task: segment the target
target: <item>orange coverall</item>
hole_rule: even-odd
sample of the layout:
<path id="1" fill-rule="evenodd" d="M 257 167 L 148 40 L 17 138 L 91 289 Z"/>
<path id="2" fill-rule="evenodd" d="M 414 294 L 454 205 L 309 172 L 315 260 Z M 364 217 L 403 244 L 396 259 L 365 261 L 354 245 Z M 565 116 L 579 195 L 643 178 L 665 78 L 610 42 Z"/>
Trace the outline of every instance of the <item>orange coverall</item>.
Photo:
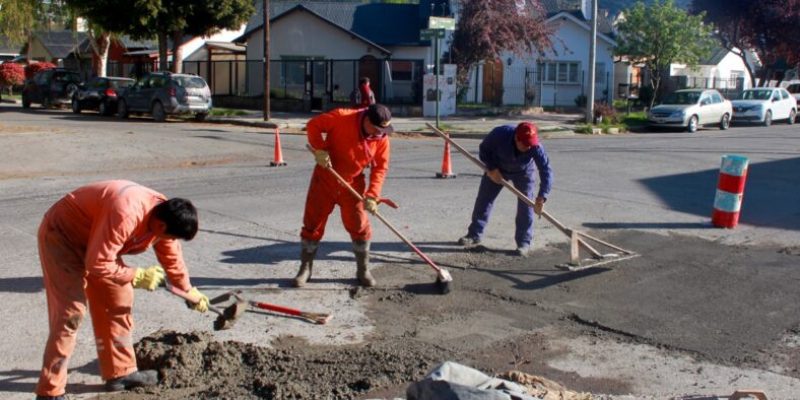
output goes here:
<path id="1" fill-rule="evenodd" d="M 38 231 L 38 245 L 47 299 L 49 322 L 49 335 L 45 349 L 42 369 L 36 391 L 40 396 L 56 396 L 64 394 L 67 381 L 67 365 L 76 343 L 76 333 L 85 313 L 87 298 L 93 326 L 102 379 L 107 380 L 127 375 L 137 370 L 131 334 L 133 323 L 131 312 L 133 301 L 132 282 L 136 270 L 124 264 L 121 255 L 140 253 L 152 246 L 172 285 L 186 291 L 191 289 L 179 242 L 174 239 L 157 239 L 148 227 L 150 210 L 167 199 L 164 195 L 129 181 L 118 180 L 93 183 L 75 190 L 60 200 L 47 211 Z"/>
<path id="2" fill-rule="evenodd" d="M 315 149 L 328 151 L 333 169 L 341 175 L 354 189 L 365 197 L 379 198 L 389 163 L 390 146 L 388 137 L 372 140 L 366 140 L 361 123 L 367 109 L 353 109 L 339 108 L 310 119 L 306 127 L 309 144 Z M 312 241 L 319 241 L 323 237 L 327 220 L 335 205 L 339 204 L 342 221 L 352 240 L 370 240 L 372 231 L 362 202 L 358 201 L 348 190 L 342 187 L 331 173 L 317 164 L 313 172 L 306 201 L 301 238 Z M 369 187 L 365 183 L 364 168 L 370 166 Z"/>

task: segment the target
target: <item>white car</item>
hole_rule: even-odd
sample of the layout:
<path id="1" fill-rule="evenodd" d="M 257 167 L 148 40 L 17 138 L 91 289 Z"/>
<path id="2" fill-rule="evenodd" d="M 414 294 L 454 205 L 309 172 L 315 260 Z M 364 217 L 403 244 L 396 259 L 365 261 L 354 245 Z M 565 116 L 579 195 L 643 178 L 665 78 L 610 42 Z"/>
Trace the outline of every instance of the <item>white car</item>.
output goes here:
<path id="1" fill-rule="evenodd" d="M 696 132 L 699 127 L 705 125 L 718 125 L 721 130 L 728 129 L 733 112 L 731 102 L 725 99 L 716 89 L 685 89 L 673 92 L 666 97 L 661 104 L 652 108 L 648 113 L 648 124 L 653 127 L 673 127 L 684 128 L 691 133 Z"/>
<path id="2" fill-rule="evenodd" d="M 759 123 L 765 126 L 770 126 L 773 120 L 786 120 L 790 124 L 794 124 L 797 113 L 797 101 L 786 89 L 770 87 L 756 88 L 744 90 L 739 98 L 733 101 L 734 112 L 733 119 L 734 122 L 742 122 Z"/>
<path id="3" fill-rule="evenodd" d="M 800 109 L 800 83 L 793 83 L 786 87 L 786 89 L 796 100 L 798 107 L 799 111 Z"/>

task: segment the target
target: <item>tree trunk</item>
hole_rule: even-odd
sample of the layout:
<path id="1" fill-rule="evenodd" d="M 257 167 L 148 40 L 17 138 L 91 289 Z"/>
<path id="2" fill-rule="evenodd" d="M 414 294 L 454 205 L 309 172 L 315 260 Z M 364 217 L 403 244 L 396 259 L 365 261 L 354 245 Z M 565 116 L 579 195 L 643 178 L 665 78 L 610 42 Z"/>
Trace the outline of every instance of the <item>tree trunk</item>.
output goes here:
<path id="1" fill-rule="evenodd" d="M 110 33 L 106 32 L 102 32 L 96 39 L 96 43 L 92 47 L 94 52 L 93 63 L 93 69 L 97 77 L 103 77 L 107 76 L 107 69 L 108 55 L 111 41 L 110 38 Z"/>
<path id="2" fill-rule="evenodd" d="M 182 36 L 183 36 L 181 31 L 175 31 L 172 36 L 173 40 L 173 61 L 172 72 L 177 73 L 182 73 L 183 52 L 182 47 Z"/>
<path id="3" fill-rule="evenodd" d="M 164 71 L 168 71 L 168 60 L 167 37 L 167 32 L 159 32 L 158 36 L 159 54 L 159 70 Z"/>

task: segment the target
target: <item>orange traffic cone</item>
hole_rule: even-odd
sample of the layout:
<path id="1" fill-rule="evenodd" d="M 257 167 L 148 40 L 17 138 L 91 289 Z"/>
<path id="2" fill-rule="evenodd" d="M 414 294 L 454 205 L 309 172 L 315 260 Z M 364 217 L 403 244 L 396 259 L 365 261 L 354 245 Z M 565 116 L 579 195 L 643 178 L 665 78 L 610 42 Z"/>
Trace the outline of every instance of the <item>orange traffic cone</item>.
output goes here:
<path id="1" fill-rule="evenodd" d="M 277 126 L 275 129 L 275 140 L 274 161 L 270 162 L 270 166 L 274 167 L 275 166 L 285 166 L 288 164 L 283 160 L 280 141 L 280 136 L 279 129 Z"/>
<path id="2" fill-rule="evenodd" d="M 445 179 L 448 178 L 456 178 L 457 175 L 452 172 L 451 160 L 450 153 L 450 146 L 449 142 L 445 142 L 444 152 L 443 157 L 441 172 L 436 173 L 436 177 Z"/>

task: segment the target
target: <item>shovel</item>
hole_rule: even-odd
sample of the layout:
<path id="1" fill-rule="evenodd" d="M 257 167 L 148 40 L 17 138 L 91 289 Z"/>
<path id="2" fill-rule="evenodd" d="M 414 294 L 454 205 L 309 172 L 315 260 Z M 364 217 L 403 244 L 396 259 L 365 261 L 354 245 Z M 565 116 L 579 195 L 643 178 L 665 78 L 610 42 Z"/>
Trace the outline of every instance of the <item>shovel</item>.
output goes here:
<path id="1" fill-rule="evenodd" d="M 373 214 L 418 255 L 432 268 L 437 272 L 437 278 L 435 285 L 441 294 L 446 294 L 450 292 L 453 278 L 447 270 L 438 266 L 426 255 L 419 249 L 387 220 L 382 215 L 376 211 Z M 339 182 L 345 188 L 355 197 L 360 201 L 364 201 L 364 197 L 360 194 L 343 178 L 331 167 L 324 168 L 329 171 Z M 307 149 L 313 154 L 315 150 L 308 144 L 306 144 Z"/>
<path id="2" fill-rule="evenodd" d="M 261 309 L 299 317 L 318 324 L 326 324 L 333 316 L 329 314 L 307 312 L 291 308 L 273 304 L 244 299 L 241 295 L 241 291 L 232 291 L 216 297 L 210 301 L 213 304 L 225 302 L 232 298 L 236 300 L 236 304 L 248 304 L 253 307 Z"/>
<path id="3" fill-rule="evenodd" d="M 215 331 L 222 330 L 226 330 L 231 328 L 242 313 L 246 310 L 245 304 L 242 300 L 237 302 L 226 307 L 222 310 L 216 307 L 210 305 L 209 310 L 219 315 L 218 316 L 213 325 Z M 165 281 L 167 290 L 171 293 L 193 304 L 199 303 L 199 299 L 195 298 L 184 291 L 173 286 Z"/>

